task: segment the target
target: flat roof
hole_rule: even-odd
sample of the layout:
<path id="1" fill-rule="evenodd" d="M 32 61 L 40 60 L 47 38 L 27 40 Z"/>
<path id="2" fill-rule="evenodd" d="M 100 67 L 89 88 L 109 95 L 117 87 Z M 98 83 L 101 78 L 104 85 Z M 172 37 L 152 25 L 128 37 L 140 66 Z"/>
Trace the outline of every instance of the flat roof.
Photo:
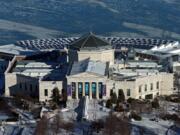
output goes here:
<path id="1" fill-rule="evenodd" d="M 159 70 L 149 69 L 134 69 L 136 70 L 132 69 L 119 69 L 121 70 L 116 70 L 112 72 L 110 76 L 113 76 L 111 77 L 118 79 L 116 78 L 123 79 L 127 79 L 134 78 L 142 76 L 155 75 L 161 72 L 157 71 Z"/>
<path id="2" fill-rule="evenodd" d="M 106 74 L 107 63 L 106 63 L 99 61 L 93 61 L 89 59 L 84 59 L 86 60 L 83 60 L 79 62 L 74 62 L 71 69 L 70 74 L 71 75 L 77 74 L 85 72 L 88 72 L 97 74 L 105 76 Z"/>
<path id="3" fill-rule="evenodd" d="M 13 73 L 19 74 L 32 77 L 39 78 L 43 79 L 46 78 L 46 80 L 50 80 L 54 81 L 52 80 L 62 80 L 62 76 L 65 76 L 67 71 L 67 65 L 60 65 L 59 63 L 53 62 L 33 61 L 24 60 L 22 61 L 17 61 L 15 68 L 12 70 L 12 74 Z"/>

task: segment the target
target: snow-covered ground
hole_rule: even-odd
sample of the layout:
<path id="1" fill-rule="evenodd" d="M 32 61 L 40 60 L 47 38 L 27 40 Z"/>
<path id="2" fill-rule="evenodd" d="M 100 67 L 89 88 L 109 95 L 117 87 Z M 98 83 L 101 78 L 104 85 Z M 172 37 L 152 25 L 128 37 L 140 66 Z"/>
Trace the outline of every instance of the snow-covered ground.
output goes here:
<path id="1" fill-rule="evenodd" d="M 88 111 L 87 109 L 88 115 L 88 120 L 82 120 L 80 115 L 83 109 L 79 101 L 75 100 L 76 101 L 69 101 L 67 104 L 67 108 L 61 110 L 62 118 L 67 122 L 73 122 L 74 126 L 73 133 L 75 135 L 82 135 L 87 133 L 91 133 L 92 131 L 90 127 L 90 122 L 95 120 L 102 119 L 109 115 L 110 109 L 108 109 L 99 104 L 97 100 L 92 100 L 88 102 Z M 171 121 L 166 121 L 159 119 L 156 121 L 149 120 L 151 119 L 155 117 L 156 117 L 156 113 L 153 113 L 149 114 L 142 114 L 142 120 L 140 121 L 131 121 L 132 127 L 132 131 L 131 135 L 140 135 L 143 131 L 144 135 L 180 135 L 180 127 L 179 129 L 175 127 L 173 122 Z M 13 124 L 3 123 L 0 127 L 0 135 L 33 135 L 36 126 L 36 122 L 33 118 L 33 117 L 30 113 L 22 111 L 23 110 L 16 109 L 16 111 L 20 114 L 21 118 L 22 119 L 18 122 Z M 177 105 L 173 103 L 168 103 L 168 112 L 172 112 L 173 108 Z M 54 111 L 51 119 L 53 119 L 56 113 L 59 113 L 59 111 Z M 101 131 L 100 133 L 94 133 L 94 135 L 102 135 Z M 68 134 L 64 131 L 61 135 L 66 134 Z"/>
<path id="2" fill-rule="evenodd" d="M 159 119 L 158 122 L 154 121 L 151 121 L 150 118 L 152 118 L 147 115 L 145 115 L 143 116 L 141 121 L 132 121 L 132 123 L 134 126 L 133 131 L 138 127 L 139 127 L 144 131 L 145 135 L 147 134 L 148 135 L 166 135 L 166 133 L 169 127 L 173 125 L 173 123 L 169 121 L 164 121 Z M 133 134 L 133 135 L 137 135 L 134 131 Z"/>

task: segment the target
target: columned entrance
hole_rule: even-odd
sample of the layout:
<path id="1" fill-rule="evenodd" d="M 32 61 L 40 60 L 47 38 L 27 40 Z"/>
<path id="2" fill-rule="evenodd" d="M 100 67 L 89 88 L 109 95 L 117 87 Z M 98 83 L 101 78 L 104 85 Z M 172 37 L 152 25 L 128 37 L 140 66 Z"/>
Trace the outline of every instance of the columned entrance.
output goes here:
<path id="1" fill-rule="evenodd" d="M 72 95 L 71 95 L 73 99 L 78 99 L 83 97 L 84 96 L 89 96 L 90 99 L 102 99 L 104 94 L 104 86 L 102 82 L 72 82 L 71 85 L 71 91 Z"/>

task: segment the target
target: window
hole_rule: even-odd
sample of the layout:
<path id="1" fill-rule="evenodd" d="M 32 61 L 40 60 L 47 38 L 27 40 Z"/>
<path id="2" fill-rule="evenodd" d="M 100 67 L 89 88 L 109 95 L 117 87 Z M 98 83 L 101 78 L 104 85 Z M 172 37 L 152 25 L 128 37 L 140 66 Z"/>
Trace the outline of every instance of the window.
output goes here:
<path id="1" fill-rule="evenodd" d="M 74 82 L 72 82 L 71 86 L 72 84 L 72 98 L 74 99 L 76 96 L 76 83 Z"/>
<path id="2" fill-rule="evenodd" d="M 145 84 L 145 89 L 143 90 L 147 91 L 147 84 Z"/>
<path id="3" fill-rule="evenodd" d="M 159 82 L 157 82 L 156 87 L 158 90 L 159 88 Z"/>
<path id="4" fill-rule="evenodd" d="M 103 93 L 103 84 L 104 83 L 100 82 L 98 84 L 99 96 L 99 98 L 102 99 Z"/>
<path id="5" fill-rule="evenodd" d="M 20 82 L 19 86 L 21 90 L 22 88 L 22 84 Z"/>
<path id="6" fill-rule="evenodd" d="M 80 82 L 78 84 L 78 93 L 80 99 L 82 96 L 83 88 L 83 84 L 84 83 Z"/>
<path id="7" fill-rule="evenodd" d="M 25 90 L 27 90 L 27 84 L 25 82 Z"/>
<path id="8" fill-rule="evenodd" d="M 33 87 L 31 83 L 30 85 L 30 92 L 34 91 L 33 90 Z"/>
<path id="9" fill-rule="evenodd" d="M 88 96 L 89 96 L 89 91 L 90 87 L 89 89 L 90 85 L 89 87 L 89 82 L 85 82 L 85 95 Z"/>
<path id="10" fill-rule="evenodd" d="M 141 96 L 139 96 L 139 99 L 141 99 Z"/>
<path id="11" fill-rule="evenodd" d="M 127 96 L 131 96 L 131 90 L 129 89 L 127 89 Z"/>
<path id="12" fill-rule="evenodd" d="M 159 92 L 157 92 L 157 96 L 159 96 Z"/>
<path id="13" fill-rule="evenodd" d="M 153 90 L 153 83 L 150 84 L 150 89 Z"/>
<path id="14" fill-rule="evenodd" d="M 142 86 L 140 84 L 139 89 L 139 93 L 141 93 Z"/>
<path id="15" fill-rule="evenodd" d="M 48 96 L 48 90 L 46 88 L 44 91 L 44 96 Z"/>
<path id="16" fill-rule="evenodd" d="M 148 94 L 150 95 L 145 95 L 145 99 L 153 99 L 153 94 Z"/>
<path id="17" fill-rule="evenodd" d="M 124 94 L 123 89 L 119 89 L 118 92 L 118 97 L 122 97 Z"/>
<path id="18" fill-rule="evenodd" d="M 36 90 L 37 92 L 38 90 L 38 86 L 37 84 L 35 88 Z"/>
<path id="19" fill-rule="evenodd" d="M 96 91 L 97 87 L 96 89 L 97 85 L 96 87 L 96 82 L 92 82 L 92 98 L 96 98 Z"/>

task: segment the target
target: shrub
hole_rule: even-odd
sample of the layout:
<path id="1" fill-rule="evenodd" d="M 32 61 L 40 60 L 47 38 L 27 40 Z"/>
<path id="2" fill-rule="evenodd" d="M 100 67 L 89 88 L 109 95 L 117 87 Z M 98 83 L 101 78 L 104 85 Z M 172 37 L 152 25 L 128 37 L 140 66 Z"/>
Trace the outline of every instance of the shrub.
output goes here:
<path id="1" fill-rule="evenodd" d="M 119 112 L 123 112 L 124 110 L 123 106 L 118 104 L 117 104 L 114 109 L 115 111 Z"/>
<path id="2" fill-rule="evenodd" d="M 178 95 L 169 95 L 171 96 L 167 96 L 166 95 L 165 100 L 168 101 L 176 103 L 180 103 L 180 99 Z"/>
<path id="3" fill-rule="evenodd" d="M 171 99 L 171 97 L 170 96 L 166 96 L 165 99 L 166 101 L 170 101 Z"/>
<path id="4" fill-rule="evenodd" d="M 159 102 L 157 98 L 156 99 L 155 98 L 153 102 L 152 100 L 152 108 L 159 108 L 160 104 L 159 106 Z"/>
<path id="5" fill-rule="evenodd" d="M 180 116 L 179 118 L 177 114 L 165 114 L 167 115 L 163 115 L 161 118 L 164 120 L 167 120 L 180 121 Z"/>
<path id="6" fill-rule="evenodd" d="M 95 130 L 98 134 L 100 130 L 104 128 L 104 122 L 100 120 L 99 120 L 97 121 L 92 122 L 91 128 L 92 128 L 94 132 Z"/>
<path id="7" fill-rule="evenodd" d="M 106 107 L 109 108 L 113 107 L 112 106 L 112 102 L 109 98 L 106 103 Z"/>
<path id="8" fill-rule="evenodd" d="M 57 104 L 58 105 L 59 105 L 61 96 L 58 88 L 54 88 L 52 92 L 52 96 L 51 97 L 53 102 Z"/>
<path id="9" fill-rule="evenodd" d="M 125 100 L 125 96 L 123 90 L 119 90 L 118 101 L 120 102 L 124 102 Z"/>
<path id="10" fill-rule="evenodd" d="M 142 117 L 134 112 L 131 113 L 131 118 L 132 118 L 137 121 L 141 121 L 142 119 Z"/>
<path id="11" fill-rule="evenodd" d="M 116 93 L 113 93 L 111 97 L 112 103 L 116 104 L 117 102 L 117 97 Z"/>
<path id="12" fill-rule="evenodd" d="M 131 103 L 136 101 L 136 99 L 130 98 L 128 98 L 127 101 L 130 105 Z"/>

